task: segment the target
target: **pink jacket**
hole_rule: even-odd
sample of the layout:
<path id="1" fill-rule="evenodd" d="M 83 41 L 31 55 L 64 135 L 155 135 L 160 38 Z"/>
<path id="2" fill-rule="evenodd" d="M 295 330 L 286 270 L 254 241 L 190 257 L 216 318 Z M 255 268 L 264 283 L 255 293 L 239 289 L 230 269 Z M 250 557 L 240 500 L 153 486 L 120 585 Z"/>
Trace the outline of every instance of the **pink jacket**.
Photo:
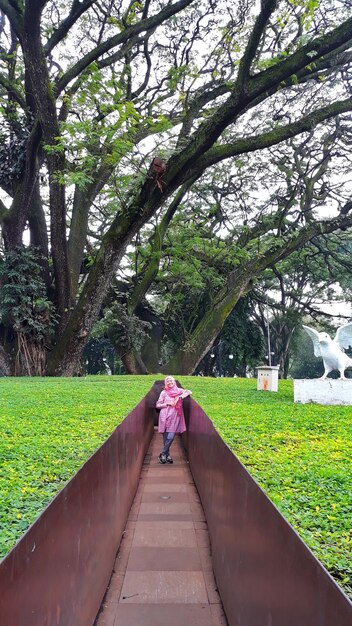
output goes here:
<path id="1" fill-rule="evenodd" d="M 158 428 L 158 432 L 174 432 L 181 433 L 186 431 L 186 427 L 182 405 L 182 400 L 181 397 L 178 401 L 181 405 L 181 412 L 177 411 L 176 407 L 167 405 L 166 402 L 173 402 L 175 398 L 168 396 L 167 391 L 163 390 L 160 395 L 155 407 L 160 409 Z"/>

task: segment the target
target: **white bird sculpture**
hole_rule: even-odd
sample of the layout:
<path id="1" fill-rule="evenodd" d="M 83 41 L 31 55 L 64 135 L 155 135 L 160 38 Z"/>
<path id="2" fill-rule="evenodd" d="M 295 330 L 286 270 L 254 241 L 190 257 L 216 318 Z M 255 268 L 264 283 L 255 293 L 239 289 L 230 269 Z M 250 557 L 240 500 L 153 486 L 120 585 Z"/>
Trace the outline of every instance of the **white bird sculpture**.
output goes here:
<path id="1" fill-rule="evenodd" d="M 338 328 L 334 339 L 332 339 L 327 332 L 319 332 L 307 326 L 303 325 L 304 329 L 313 341 L 314 351 L 314 355 L 317 357 L 321 356 L 324 364 L 324 373 L 320 380 L 324 380 L 331 371 L 336 370 L 340 371 L 340 378 L 345 379 L 344 373 L 346 368 L 352 367 L 352 360 L 343 350 L 352 347 L 352 323 L 350 322 Z"/>

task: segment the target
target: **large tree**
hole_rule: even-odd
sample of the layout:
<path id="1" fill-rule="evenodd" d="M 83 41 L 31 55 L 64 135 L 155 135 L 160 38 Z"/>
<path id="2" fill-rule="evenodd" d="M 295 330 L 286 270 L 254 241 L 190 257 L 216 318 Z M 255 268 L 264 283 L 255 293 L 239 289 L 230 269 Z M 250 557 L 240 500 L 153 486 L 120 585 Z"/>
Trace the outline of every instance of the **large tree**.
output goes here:
<path id="1" fill-rule="evenodd" d="M 239 156 L 272 146 L 313 129 L 352 109 L 348 78 L 352 24 L 345 2 L 267 0 L 245 3 L 181 0 L 176 3 L 88 1 L 62 2 L 0 0 L 0 85 L 2 122 L 0 184 L 5 194 L 0 209 L 4 249 L 3 285 L 9 287 L 10 295 L 4 305 L 1 363 L 4 371 L 12 372 L 15 360 L 20 373 L 38 373 L 37 361 L 47 373 L 69 375 L 77 373 L 81 354 L 129 242 L 151 218 L 168 210 L 172 203 L 216 164 L 235 161 Z M 303 220 L 265 253 L 253 254 L 243 267 L 235 266 L 208 314 L 194 331 L 186 349 L 168 365 L 174 370 L 192 372 L 254 276 L 268 264 L 283 258 L 319 233 L 351 227 L 350 204 L 345 203 L 331 220 L 312 219 L 308 210 Z M 36 286 L 19 281 L 14 268 L 22 265 L 23 232 L 28 228 L 42 282 Z M 35 323 L 27 334 L 26 316 L 14 318 L 6 307 L 19 293 L 31 321 L 39 308 L 42 321 L 49 317 L 56 331 L 43 338 L 42 325 L 35 336 Z M 82 260 L 90 256 L 90 270 L 80 282 Z M 278 207 L 276 224 L 285 217 L 285 209 Z M 150 164 L 149 150 L 159 158 Z M 241 237 L 252 238 L 249 231 Z"/>
<path id="2" fill-rule="evenodd" d="M 262 260 L 261 272 L 248 273 L 248 287 L 258 300 L 263 299 L 259 290 L 274 292 L 277 284 L 281 292 L 275 317 L 278 340 L 275 345 L 276 359 L 280 358 L 281 371 L 287 374 L 290 341 L 303 313 L 320 298 L 329 298 L 328 288 L 350 272 L 345 246 L 346 235 L 316 235 L 298 252 L 289 251 L 290 258 L 280 263 L 276 255 L 278 250 L 287 256 L 283 247 L 291 233 L 299 234 L 302 224 L 314 223 L 318 214 L 331 215 L 348 206 L 350 187 L 349 178 L 342 175 L 348 168 L 349 126 L 336 119 L 325 131 L 323 140 L 308 132 L 303 139 L 287 142 L 276 149 L 237 161 L 237 169 L 215 168 L 182 197 L 182 189 L 151 233 L 151 225 L 136 237 L 134 249 L 129 253 L 128 267 L 137 270 L 121 276 L 123 288 L 122 300 L 125 304 L 126 332 L 130 334 L 130 351 L 125 342 L 122 348 L 126 360 L 135 365 L 133 370 L 142 372 L 145 365 L 149 371 L 159 371 L 161 361 L 166 372 L 178 349 L 179 360 L 174 371 L 183 371 L 184 360 L 192 357 L 194 364 L 200 356 L 193 342 L 197 327 L 214 318 L 219 332 L 223 322 L 220 316 L 223 307 L 227 307 L 228 278 L 236 267 L 244 273 L 255 256 Z M 138 352 L 131 329 L 134 315 L 142 314 L 147 306 L 159 315 L 157 326 L 152 329 L 144 350 Z M 206 345 L 212 349 L 216 332 L 205 334 L 201 349 Z M 176 200 L 181 199 L 178 210 L 174 213 Z M 164 338 L 160 342 L 160 325 Z M 147 293 L 149 304 L 143 299 Z M 234 315 L 240 310 L 235 306 Z"/>

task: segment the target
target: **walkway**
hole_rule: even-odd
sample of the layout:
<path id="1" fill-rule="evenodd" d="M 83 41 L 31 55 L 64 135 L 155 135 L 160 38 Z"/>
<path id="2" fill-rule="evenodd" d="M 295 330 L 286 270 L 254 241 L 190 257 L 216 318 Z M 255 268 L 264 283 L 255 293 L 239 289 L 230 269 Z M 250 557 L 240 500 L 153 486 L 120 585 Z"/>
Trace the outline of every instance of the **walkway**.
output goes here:
<path id="1" fill-rule="evenodd" d="M 173 465 L 160 465 L 157 458 L 161 448 L 161 435 L 155 433 L 145 459 L 140 482 L 114 566 L 114 571 L 95 626 L 227 626 L 212 570 L 208 532 L 204 515 L 179 437 L 176 438 L 172 446 Z"/>

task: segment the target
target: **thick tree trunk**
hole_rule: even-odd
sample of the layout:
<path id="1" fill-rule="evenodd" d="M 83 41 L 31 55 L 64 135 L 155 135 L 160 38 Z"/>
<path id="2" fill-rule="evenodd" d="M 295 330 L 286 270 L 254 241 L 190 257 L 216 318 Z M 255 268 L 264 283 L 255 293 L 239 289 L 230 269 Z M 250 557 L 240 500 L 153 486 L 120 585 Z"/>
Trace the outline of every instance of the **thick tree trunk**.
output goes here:
<path id="1" fill-rule="evenodd" d="M 144 344 L 142 348 L 141 355 L 146 368 L 150 373 L 156 373 L 160 371 L 160 337 L 158 333 L 151 330 L 150 335 Z"/>
<path id="2" fill-rule="evenodd" d="M 120 355 L 122 362 L 127 374 L 147 374 L 148 372 L 144 364 L 140 355 L 136 350 L 131 350 L 133 351 L 125 352 Z"/>
<path id="3" fill-rule="evenodd" d="M 234 283 L 231 289 L 227 288 L 223 290 L 222 296 L 212 308 L 204 317 L 198 325 L 191 338 L 183 348 L 179 350 L 173 358 L 166 364 L 162 368 L 162 372 L 166 374 L 170 374 L 191 375 L 202 359 L 210 349 L 221 330 L 225 321 L 238 301 L 247 291 L 250 277 L 243 277 Z"/>
<path id="4" fill-rule="evenodd" d="M 11 207 L 4 216 L 2 226 L 2 232 L 6 251 L 16 249 L 23 244 L 23 234 L 27 220 L 30 216 L 32 205 L 37 200 L 38 188 L 38 172 L 37 153 L 41 137 L 41 131 L 39 125 L 35 124 L 28 139 L 26 147 L 26 165 L 22 176 L 16 184 L 14 191 L 14 195 Z"/>
<path id="5" fill-rule="evenodd" d="M 140 320 L 151 323 L 151 327 L 148 331 L 148 335 L 141 349 L 141 357 L 146 368 L 151 373 L 156 373 L 160 371 L 160 351 L 163 332 L 163 326 L 162 322 L 158 316 L 147 308 L 140 305 L 137 308 L 136 312 Z"/>
<path id="6" fill-rule="evenodd" d="M 84 191 L 77 188 L 75 191 L 70 228 L 70 232 L 68 244 L 68 254 L 70 270 L 71 297 L 73 298 L 77 291 L 81 267 L 83 259 L 83 254 L 87 233 L 90 204 L 85 201 L 86 195 Z"/>
<path id="7" fill-rule="evenodd" d="M 18 185 L 11 208 L 4 217 L 2 225 L 2 232 L 5 249 L 6 251 L 13 250 L 19 247 L 23 244 L 23 233 L 26 222 L 26 214 L 24 208 L 27 204 L 26 197 L 26 188 L 23 182 Z"/>
<path id="8" fill-rule="evenodd" d="M 114 168 L 105 166 L 98 171 L 95 180 L 88 188 L 81 189 L 76 186 L 74 197 L 68 244 L 68 257 L 70 272 L 70 277 L 71 299 L 73 302 L 76 297 L 78 286 L 81 267 L 83 259 L 88 227 L 89 213 L 94 200 L 105 184 L 108 180 Z"/>
<path id="9" fill-rule="evenodd" d="M 65 185 L 60 179 L 65 170 L 65 155 L 58 143 L 60 132 L 56 108 L 56 104 L 50 79 L 44 51 L 41 40 L 40 25 L 40 6 L 29 3 L 26 6 L 24 23 L 25 29 L 22 41 L 22 46 L 27 76 L 29 85 L 35 86 L 34 93 L 34 100 L 35 112 L 40 125 L 47 153 L 46 158 L 49 176 L 51 251 L 55 284 L 55 302 L 60 319 L 59 323 L 60 329 L 64 327 L 68 315 L 70 304 L 70 287 L 66 232 L 66 218 Z"/>
<path id="10" fill-rule="evenodd" d="M 28 220 L 30 232 L 30 245 L 36 248 L 41 252 L 38 261 L 42 268 L 43 272 L 43 277 L 47 290 L 49 290 L 51 286 L 51 278 L 49 266 L 49 251 L 47 230 L 47 226 L 43 209 L 40 193 L 40 187 L 37 179 L 30 204 Z"/>

